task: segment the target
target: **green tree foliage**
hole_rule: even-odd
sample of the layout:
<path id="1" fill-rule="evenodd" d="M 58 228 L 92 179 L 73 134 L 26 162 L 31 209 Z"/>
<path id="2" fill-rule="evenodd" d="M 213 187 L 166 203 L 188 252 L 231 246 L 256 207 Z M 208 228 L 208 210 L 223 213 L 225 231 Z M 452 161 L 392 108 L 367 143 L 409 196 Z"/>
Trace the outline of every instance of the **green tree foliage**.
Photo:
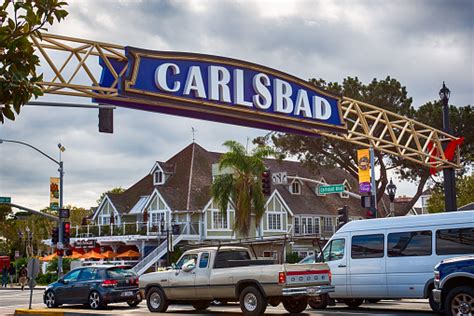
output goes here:
<path id="1" fill-rule="evenodd" d="M 55 0 L 36 0 L 22 1 L 4 0 L 0 8 L 0 106 L 0 122 L 4 123 L 4 118 L 15 120 L 15 113 L 19 114 L 22 106 L 33 97 L 37 98 L 42 92 L 38 83 L 42 81 L 42 75 L 36 74 L 36 68 L 39 64 L 39 58 L 35 53 L 32 43 L 29 39 L 30 34 L 41 37 L 40 31 L 47 31 L 46 26 L 53 24 L 55 20 L 59 22 L 69 14 L 63 9 L 68 3 Z"/>
<path id="2" fill-rule="evenodd" d="M 271 148 L 264 146 L 256 147 L 249 156 L 243 145 L 234 141 L 227 141 L 223 144 L 230 150 L 221 156 L 219 163 L 219 171 L 228 168 L 234 171 L 232 174 L 225 174 L 216 177 L 212 185 L 211 192 L 213 198 L 223 215 L 226 213 L 229 203 L 233 203 L 235 207 L 235 223 L 233 229 L 244 236 L 248 236 L 251 226 L 251 215 L 255 214 L 255 224 L 258 225 L 264 213 L 264 197 L 262 192 L 261 179 L 261 175 L 265 169 L 264 158 L 273 154 Z"/>
<path id="3" fill-rule="evenodd" d="M 433 104 L 429 103 L 416 110 L 412 105 L 412 98 L 408 96 L 406 88 L 396 79 L 389 77 L 383 80 L 373 79 L 369 84 L 364 84 L 357 78 L 347 77 L 342 83 L 332 82 L 328 83 L 321 79 L 311 79 L 310 82 L 317 87 L 337 95 L 341 95 L 371 104 L 401 115 L 414 118 L 433 127 L 441 128 L 437 124 L 433 125 L 436 118 L 430 115 L 430 111 L 440 112 L 438 103 Z M 323 137 L 319 138 L 280 133 L 272 135 L 271 140 L 279 152 L 285 155 L 296 156 L 311 166 L 318 168 L 326 168 L 341 167 L 358 180 L 356 152 L 359 147 L 350 143 Z M 406 205 L 406 212 L 416 203 L 430 177 L 429 169 L 404 159 L 376 151 L 376 168 L 381 171 L 377 183 L 377 195 L 379 202 L 382 197 L 388 183 L 387 170 L 395 169 L 397 176 L 402 180 L 414 182 L 419 185 L 410 203 Z M 472 108 L 468 106 L 464 108 L 455 108 L 452 112 L 452 125 L 455 135 L 468 133 L 472 136 L 472 114 Z M 472 147 L 474 143 L 472 139 L 466 139 L 466 144 L 469 143 L 471 150 L 464 150 L 465 158 L 472 153 Z M 259 138 L 255 141 L 260 144 L 270 140 Z M 409 137 L 408 133 L 403 137 Z M 439 123 L 443 123 L 440 118 Z"/>
<path id="4" fill-rule="evenodd" d="M 102 193 L 98 199 L 96 200 L 98 205 L 100 205 L 100 204 L 105 197 L 107 193 L 119 194 L 124 192 L 125 190 L 124 188 L 120 187 L 116 187 L 108 191 Z"/>
<path id="5" fill-rule="evenodd" d="M 458 207 L 474 202 L 474 174 L 467 176 L 457 177 L 456 181 L 457 197 L 457 203 Z M 428 213 L 435 213 L 444 212 L 445 208 L 445 199 L 443 187 L 439 183 L 433 190 L 433 192 L 428 202 Z"/>

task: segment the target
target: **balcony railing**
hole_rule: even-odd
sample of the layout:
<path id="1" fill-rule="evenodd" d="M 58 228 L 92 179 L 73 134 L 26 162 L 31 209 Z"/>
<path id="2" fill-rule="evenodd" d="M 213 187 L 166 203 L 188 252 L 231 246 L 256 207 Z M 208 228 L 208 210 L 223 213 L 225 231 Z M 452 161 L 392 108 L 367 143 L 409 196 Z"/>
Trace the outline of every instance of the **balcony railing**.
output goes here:
<path id="1" fill-rule="evenodd" d="M 151 225 L 146 222 L 123 222 L 119 224 L 97 225 L 77 225 L 71 227 L 71 237 L 76 238 L 101 237 L 102 236 L 119 236 L 136 235 L 149 236 L 165 234 L 167 229 L 161 229 L 161 225 Z M 203 226 L 198 222 L 188 222 L 184 223 L 172 223 L 179 228 L 178 234 L 200 236 L 201 232 L 199 227 Z M 171 226 L 170 231 L 171 233 Z"/>

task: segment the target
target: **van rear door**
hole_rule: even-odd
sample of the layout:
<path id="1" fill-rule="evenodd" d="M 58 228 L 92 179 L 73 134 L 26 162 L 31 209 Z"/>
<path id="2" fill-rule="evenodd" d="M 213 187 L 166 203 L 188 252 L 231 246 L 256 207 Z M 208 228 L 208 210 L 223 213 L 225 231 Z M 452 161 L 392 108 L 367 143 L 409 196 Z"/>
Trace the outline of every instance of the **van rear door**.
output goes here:
<path id="1" fill-rule="evenodd" d="M 357 232 L 351 233 L 350 248 L 349 273 L 350 279 L 349 286 L 350 288 L 349 293 L 350 297 L 357 298 L 382 298 L 388 295 L 386 274 L 385 241 L 384 231 L 378 231 L 374 230 L 369 233 Z"/>

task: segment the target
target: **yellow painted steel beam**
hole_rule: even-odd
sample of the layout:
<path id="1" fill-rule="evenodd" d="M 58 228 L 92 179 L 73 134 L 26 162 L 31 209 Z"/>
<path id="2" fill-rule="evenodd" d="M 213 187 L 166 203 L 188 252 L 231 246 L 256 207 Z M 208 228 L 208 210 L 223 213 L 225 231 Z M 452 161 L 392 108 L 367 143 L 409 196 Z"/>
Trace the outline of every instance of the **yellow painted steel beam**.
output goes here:
<path id="1" fill-rule="evenodd" d="M 456 137 L 414 120 L 360 101 L 344 97 L 341 99 L 342 116 L 348 127 L 347 134 L 305 128 L 301 128 L 301 132 L 317 134 L 339 140 L 349 142 L 360 147 L 373 147 L 379 151 L 406 159 L 424 166 L 439 169 L 450 167 L 460 168 L 460 161 L 459 148 L 454 161 L 446 160 L 441 143 L 457 139 Z M 126 71 L 126 67 L 119 73 L 112 67 L 111 60 L 126 61 L 123 46 L 88 40 L 51 34 L 42 34 L 41 38 L 35 37 L 31 38 L 40 56 L 43 60 L 42 66 L 48 68 L 51 78 L 46 78 L 39 84 L 44 93 L 77 96 L 127 102 L 139 102 L 159 106 L 172 107 L 172 105 L 148 100 L 134 100 L 130 98 L 125 98 L 118 95 L 118 84 L 120 76 Z M 107 87 L 99 86 L 99 70 L 96 75 L 93 70 L 99 67 L 98 59 L 101 58 L 115 80 Z M 239 113 L 227 113 L 228 117 L 238 117 Z"/>

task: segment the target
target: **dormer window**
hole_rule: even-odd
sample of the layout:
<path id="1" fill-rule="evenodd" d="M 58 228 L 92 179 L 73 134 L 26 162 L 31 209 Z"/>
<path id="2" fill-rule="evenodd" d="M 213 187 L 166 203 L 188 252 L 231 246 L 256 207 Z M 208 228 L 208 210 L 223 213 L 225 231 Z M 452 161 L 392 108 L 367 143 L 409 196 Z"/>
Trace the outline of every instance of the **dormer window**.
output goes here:
<path id="1" fill-rule="evenodd" d="M 344 184 L 344 188 L 346 191 L 350 191 L 351 187 L 349 182 L 346 178 L 343 183 Z M 349 194 L 346 192 L 341 192 L 340 195 L 341 198 L 349 198 Z"/>
<path id="2" fill-rule="evenodd" d="M 160 185 L 164 183 L 164 176 L 162 171 L 158 169 L 154 172 L 154 185 Z"/>
<path id="3" fill-rule="evenodd" d="M 297 195 L 301 194 L 301 183 L 298 181 L 296 180 L 292 182 L 290 186 L 290 193 Z"/>

